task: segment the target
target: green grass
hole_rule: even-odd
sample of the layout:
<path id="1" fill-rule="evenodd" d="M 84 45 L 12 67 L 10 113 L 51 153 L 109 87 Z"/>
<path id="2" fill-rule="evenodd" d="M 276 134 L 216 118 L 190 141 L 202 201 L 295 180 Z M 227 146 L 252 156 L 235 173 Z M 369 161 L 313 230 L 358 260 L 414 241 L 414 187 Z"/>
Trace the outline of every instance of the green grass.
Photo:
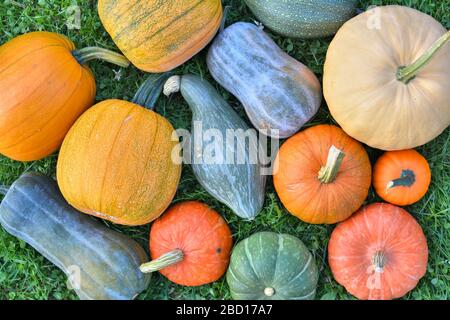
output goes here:
<path id="1" fill-rule="evenodd" d="M 450 132 L 448 128 L 442 135 L 419 150 L 430 162 L 433 178 L 429 192 L 420 202 L 406 209 L 418 219 L 427 237 L 430 253 L 427 273 L 416 289 L 407 295 L 404 299 L 450 299 Z M 326 261 L 326 247 L 333 226 L 309 225 L 288 214 L 279 201 L 273 189 L 273 183 L 269 181 L 264 211 L 251 223 L 243 221 L 232 214 L 230 210 L 208 195 L 196 181 L 189 166 L 185 166 L 181 183 L 174 202 L 191 199 L 202 200 L 221 212 L 230 225 L 236 242 L 245 238 L 255 232 L 265 230 L 291 234 L 301 238 L 314 254 L 320 271 L 320 281 L 317 294 L 317 299 L 354 299 L 334 281 Z M 61 0 L 18 1 L 1 0 L 0 5 L 0 44 L 22 33 L 38 30 L 54 31 L 68 35 L 80 47 L 96 45 L 116 49 L 100 22 L 96 10 L 96 1 L 78 1 L 81 6 L 81 30 L 68 30 L 65 24 L 67 19 L 66 8 L 77 1 Z M 66 287 L 66 276 L 25 243 L 10 236 L 0 228 L 0 299 L 76 299 L 76 295 Z M 195 288 L 188 288 L 175 285 L 156 273 L 147 291 L 140 295 L 139 299 L 230 299 L 230 295 L 224 278 L 213 284 Z M 113 68 L 106 63 L 92 62 L 91 66 L 96 76 L 98 86 L 97 101 L 109 98 L 130 99 L 146 75 L 132 67 L 122 71 L 121 81 L 114 80 Z M 324 59 L 330 39 L 316 40 L 292 40 L 271 34 L 277 43 L 288 53 L 308 66 L 321 78 Z M 39 171 L 54 177 L 57 155 L 55 154 L 44 160 L 30 163 L 19 163 L 0 156 L 0 184 L 9 185 L 23 173 L 29 171 Z M 448 29 L 450 25 L 450 0 L 399 0 L 395 1 L 360 1 L 360 8 L 364 9 L 370 5 L 393 4 L 403 4 L 420 10 L 436 18 Z M 180 97 L 174 97 L 170 100 L 162 99 L 156 109 L 171 121 L 176 128 L 190 128 L 190 113 L 187 106 Z M 227 24 L 238 20 L 252 21 L 252 15 L 241 0 L 228 0 L 224 3 L 231 5 Z M 205 50 L 179 69 L 178 73 L 196 73 L 211 79 L 205 64 Z M 111 227 L 131 236 L 147 248 L 148 226 L 131 228 L 116 226 Z M 324 104 L 320 112 L 309 125 L 333 122 Z M 236 99 L 215 84 L 232 105 L 245 117 Z M 379 151 L 368 149 L 372 162 L 380 155 Z M 366 203 L 370 203 L 379 200 L 372 190 Z"/>

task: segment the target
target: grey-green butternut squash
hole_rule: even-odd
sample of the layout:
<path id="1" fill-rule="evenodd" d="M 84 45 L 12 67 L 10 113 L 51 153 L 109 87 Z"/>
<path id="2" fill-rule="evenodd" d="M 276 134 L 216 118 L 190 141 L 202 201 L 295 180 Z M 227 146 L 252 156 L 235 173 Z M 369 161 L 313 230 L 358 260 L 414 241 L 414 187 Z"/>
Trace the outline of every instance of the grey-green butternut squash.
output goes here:
<path id="1" fill-rule="evenodd" d="M 316 114 L 320 106 L 322 98 L 321 86 L 318 79 L 310 69 L 281 50 L 273 40 L 262 30 L 252 23 L 237 22 L 220 32 L 209 49 L 207 60 L 209 70 L 216 81 L 235 96 L 241 102 L 254 126 L 263 133 L 272 137 L 285 138 L 292 136 L 308 121 Z"/>
<path id="2" fill-rule="evenodd" d="M 233 299 L 238 300 L 309 300 L 314 299 L 318 280 L 318 272 L 314 258 L 302 241 L 293 236 L 285 234 L 278 234 L 271 232 L 258 232 L 238 243 L 233 250 L 229 267 L 226 277 Z"/>
<path id="3" fill-rule="evenodd" d="M 165 89 L 166 95 L 179 90 L 192 111 L 192 128 L 190 146 L 191 154 L 190 159 L 195 176 L 203 187 L 214 197 L 229 207 L 239 216 L 245 219 L 252 220 L 263 208 L 266 177 L 262 169 L 258 156 L 258 141 L 257 132 L 249 127 L 213 87 L 206 81 L 197 76 L 191 75 L 171 77 L 166 84 Z M 247 133 L 253 134 L 251 138 L 244 138 Z M 226 140 L 233 137 L 232 144 Z M 229 151 L 230 156 L 226 158 Z"/>
<path id="4" fill-rule="evenodd" d="M 81 300 L 128 300 L 133 299 L 148 286 L 151 276 L 140 272 L 139 265 L 148 260 L 146 253 L 137 242 L 115 231 L 109 229 L 101 223 L 69 206 L 62 196 L 55 182 L 51 179 L 40 174 L 30 173 L 21 176 L 8 190 L 0 206 L 0 223 L 5 230 L 12 235 L 26 242 L 64 272 L 71 277 L 73 288 Z"/>
<path id="5" fill-rule="evenodd" d="M 356 14 L 356 0 L 258 0 L 244 0 L 258 20 L 270 29 L 284 36 L 296 38 L 319 38 L 333 35 L 344 23 Z"/>

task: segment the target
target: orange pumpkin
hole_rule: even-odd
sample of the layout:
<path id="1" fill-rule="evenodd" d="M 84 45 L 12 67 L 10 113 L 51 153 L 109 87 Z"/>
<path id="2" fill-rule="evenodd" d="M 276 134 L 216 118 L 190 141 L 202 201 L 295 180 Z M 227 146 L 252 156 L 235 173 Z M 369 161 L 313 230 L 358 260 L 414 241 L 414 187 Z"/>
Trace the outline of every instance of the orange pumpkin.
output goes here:
<path id="1" fill-rule="evenodd" d="M 218 213 L 201 202 L 189 201 L 175 205 L 160 218 L 153 223 L 150 234 L 150 248 L 151 256 L 154 260 L 141 266 L 141 271 L 146 272 L 158 271 L 174 283 L 186 286 L 199 286 L 216 281 L 224 274 L 228 266 L 232 242 L 231 232 L 225 221 Z"/>
<path id="2" fill-rule="evenodd" d="M 0 153 L 14 160 L 25 161 L 37 160 L 47 156 L 56 150 L 61 144 L 64 137 L 77 118 L 89 107 L 93 105 L 96 91 L 95 79 L 92 73 L 85 63 L 91 59 L 98 58 L 123 66 L 128 66 L 129 62 L 121 55 L 99 48 L 86 48 L 76 51 L 74 44 L 65 36 L 48 32 L 32 32 L 15 38 L 0 47 Z"/>
<path id="3" fill-rule="evenodd" d="M 280 199 L 289 212 L 306 222 L 316 224 L 332 224 L 346 219 L 361 206 L 366 199 L 371 182 L 371 166 L 367 153 L 361 144 L 344 133 L 342 129 L 331 125 L 318 125 L 300 132 L 286 141 L 279 150 L 274 167 L 274 185 Z"/>
<path id="4" fill-rule="evenodd" d="M 69 131 L 62 145 L 57 165 L 57 180 L 62 194 L 69 203 L 80 211 L 120 224 L 129 225 L 140 225 L 148 223 L 159 217 L 164 210 L 168 207 L 176 192 L 181 173 L 181 162 L 176 151 L 179 146 L 174 128 L 166 119 L 153 111 L 142 107 L 152 108 L 153 82 L 158 80 L 159 75 L 152 75 L 143 85 L 132 102 L 112 99 L 98 103 L 83 114 Z"/>
<path id="5" fill-rule="evenodd" d="M 328 247 L 328 254 L 329 264 L 334 277 L 338 283 L 344 286 L 348 292 L 360 299 L 383 300 L 388 300 L 401 297 L 413 289 L 424 275 L 426 271 L 428 256 L 428 249 L 426 239 L 420 226 L 412 216 L 405 210 L 390 204 L 375 203 L 363 208 L 349 219 L 339 224 L 332 233 Z"/>
<path id="6" fill-rule="evenodd" d="M 420 200 L 426 193 L 429 187 L 431 180 L 431 172 L 427 160 L 415 150 L 411 149 L 409 150 L 385 152 L 377 161 L 374 167 L 373 182 L 377 194 L 384 200 L 393 204 L 403 206 L 412 204 Z"/>
<path id="7" fill-rule="evenodd" d="M 214 36 L 219 28 L 222 17 L 222 6 L 220 0 L 197 0 L 193 1 L 179 0 L 138 0 L 132 1 L 98 0 L 98 7 L 99 16 L 105 28 L 120 49 L 136 67 L 144 71 L 155 73 L 169 71 L 179 66 L 191 58 L 206 46 Z"/>

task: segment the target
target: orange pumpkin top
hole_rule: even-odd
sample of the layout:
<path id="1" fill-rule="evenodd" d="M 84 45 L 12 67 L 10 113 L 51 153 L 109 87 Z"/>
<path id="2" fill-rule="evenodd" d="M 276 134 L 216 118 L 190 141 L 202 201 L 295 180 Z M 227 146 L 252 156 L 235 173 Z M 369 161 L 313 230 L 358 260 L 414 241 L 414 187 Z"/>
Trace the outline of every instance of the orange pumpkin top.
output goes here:
<path id="1" fill-rule="evenodd" d="M 193 201 L 188 201 L 176 205 L 171 208 L 160 218 L 153 223 L 150 234 L 150 250 L 152 259 L 158 259 L 140 267 L 145 273 L 158 270 L 171 281 L 181 285 L 190 286 L 198 286 L 216 281 L 224 274 L 228 266 L 232 240 L 231 232 L 226 222 L 218 213 L 201 202 Z"/>
<path id="2" fill-rule="evenodd" d="M 169 71 L 179 66 L 191 58 L 206 46 L 211 40 L 219 28 L 222 17 L 222 5 L 220 0 L 197 0 L 193 1 L 179 0 L 136 0 L 132 1 L 98 0 L 98 7 L 99 16 L 105 28 L 121 51 L 127 56 L 134 65 L 141 70 L 153 73 Z"/>
<path id="3" fill-rule="evenodd" d="M 426 239 L 420 226 L 412 216 L 405 210 L 390 204 L 375 203 L 363 208 L 349 219 L 339 224 L 332 233 L 328 247 L 329 265 L 336 281 L 345 287 L 348 292 L 360 299 L 387 300 L 401 297 L 414 288 L 426 272 L 428 256 L 428 249 Z"/>
<path id="4" fill-rule="evenodd" d="M 384 153 L 377 161 L 374 167 L 373 182 L 377 194 L 386 201 L 394 204 L 403 206 L 412 204 L 420 200 L 426 193 L 431 181 L 431 172 L 428 163 L 424 157 L 415 150 L 411 149 L 410 150 L 394 151 Z"/>
<path id="5" fill-rule="evenodd" d="M 92 73 L 84 63 L 94 58 L 100 58 L 124 66 L 128 65 L 128 61 L 121 56 L 100 48 L 86 48 L 76 51 L 74 44 L 65 36 L 49 32 L 32 32 L 15 38 L 0 47 L 0 153 L 14 160 L 25 161 L 39 160 L 55 151 L 60 145 L 64 137 L 77 118 L 89 107 L 94 103 L 96 89 L 95 80 Z"/>
<path id="6" fill-rule="evenodd" d="M 345 220 L 362 205 L 367 196 L 371 181 L 371 165 L 367 154 L 362 145 L 350 137 L 340 128 L 330 125 L 318 125 L 300 132 L 286 141 L 280 149 L 276 159 L 274 170 L 274 185 L 280 199 L 289 212 L 306 222 L 316 224 L 326 223 L 330 224 Z"/>

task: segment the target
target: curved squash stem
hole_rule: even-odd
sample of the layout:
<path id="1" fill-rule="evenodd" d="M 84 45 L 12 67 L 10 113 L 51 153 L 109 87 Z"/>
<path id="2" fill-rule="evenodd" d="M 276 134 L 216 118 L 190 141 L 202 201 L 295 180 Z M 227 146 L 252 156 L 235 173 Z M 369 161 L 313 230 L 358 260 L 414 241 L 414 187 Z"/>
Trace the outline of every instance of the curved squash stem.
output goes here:
<path id="1" fill-rule="evenodd" d="M 437 40 L 422 56 L 409 66 L 400 67 L 397 72 L 397 80 L 407 84 L 414 79 L 417 74 L 427 65 L 441 48 L 445 46 L 450 39 L 450 31 L 447 31 L 444 35 Z"/>
<path id="2" fill-rule="evenodd" d="M 166 72 L 168 73 L 151 74 L 147 79 L 140 87 L 132 100 L 133 103 L 140 105 L 150 110 L 153 110 L 157 100 L 161 94 L 164 85 L 168 78 L 169 78 L 174 74 L 171 72 Z"/>
<path id="3" fill-rule="evenodd" d="M 146 273 L 151 273 L 165 268 L 175 264 L 183 260 L 184 259 L 184 255 L 182 251 L 178 249 L 169 252 L 161 256 L 157 259 L 141 265 L 140 268 L 141 272 Z"/>
<path id="4" fill-rule="evenodd" d="M 83 65 L 92 60 L 97 59 L 105 61 L 125 68 L 130 65 L 130 61 L 126 57 L 121 54 L 117 53 L 113 51 L 97 47 L 87 47 L 82 49 L 71 52 L 78 62 Z"/>
<path id="5" fill-rule="evenodd" d="M 372 259 L 372 261 L 374 268 L 375 272 L 381 273 L 383 270 L 386 263 L 386 257 L 384 253 L 380 250 L 375 253 Z"/>
<path id="6" fill-rule="evenodd" d="M 411 170 L 403 170 L 400 177 L 396 179 L 392 180 L 388 182 L 386 187 L 386 191 L 392 188 L 400 186 L 410 187 L 411 186 L 415 183 L 416 179 L 414 172 Z"/>
<path id="7" fill-rule="evenodd" d="M 338 149 L 332 144 L 329 151 L 326 165 L 321 168 L 318 174 L 318 178 L 321 182 L 326 184 L 334 181 L 338 173 L 344 157 L 345 157 L 345 153 Z"/>
<path id="8" fill-rule="evenodd" d="M 0 195 L 4 195 L 5 196 L 9 190 L 9 187 L 5 186 L 0 186 Z"/>

